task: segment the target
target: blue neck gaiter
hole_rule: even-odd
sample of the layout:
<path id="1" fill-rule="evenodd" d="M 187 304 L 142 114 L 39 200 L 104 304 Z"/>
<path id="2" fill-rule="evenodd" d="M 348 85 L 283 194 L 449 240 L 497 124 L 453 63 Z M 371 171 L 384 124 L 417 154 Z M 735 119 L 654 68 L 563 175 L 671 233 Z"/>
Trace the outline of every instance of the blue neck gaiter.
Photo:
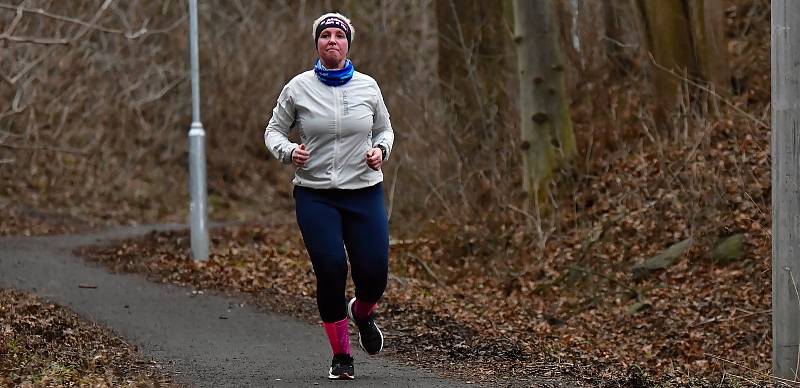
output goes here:
<path id="1" fill-rule="evenodd" d="M 314 67 L 314 71 L 318 79 L 325 84 L 329 86 L 340 86 L 346 84 L 352 77 L 354 73 L 354 67 L 349 59 L 346 59 L 344 67 L 342 69 L 330 70 L 324 67 L 318 58 Z"/>

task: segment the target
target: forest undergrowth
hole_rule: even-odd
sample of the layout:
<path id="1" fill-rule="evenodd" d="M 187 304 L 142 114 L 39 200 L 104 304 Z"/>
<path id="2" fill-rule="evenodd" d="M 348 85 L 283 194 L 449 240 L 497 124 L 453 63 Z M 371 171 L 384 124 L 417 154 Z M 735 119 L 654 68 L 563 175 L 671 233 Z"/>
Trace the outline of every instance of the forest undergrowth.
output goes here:
<path id="1" fill-rule="evenodd" d="M 392 241 L 390 285 L 380 311 L 390 345 L 389 354 L 420 364 L 439 367 L 458 375 L 464 364 L 480 369 L 487 380 L 522 382 L 537 376 L 569 376 L 593 385 L 629 386 L 633 380 L 651 384 L 709 386 L 725 381 L 764 381 L 770 367 L 770 247 L 768 145 L 768 131 L 743 118 L 738 125 L 708 127 L 715 133 L 700 134 L 680 147 L 665 147 L 663 153 L 634 150 L 612 163 L 614 167 L 580 184 L 568 206 L 559 207 L 559 225 L 540 223 L 547 239 L 534 239 L 537 219 L 521 209 L 505 212 L 510 220 L 502 224 L 429 222 L 416 236 Z M 234 290 L 252 294 L 258 303 L 316 322 L 314 280 L 298 231 L 292 226 L 247 225 L 214 231 L 212 256 L 208 264 L 191 261 L 186 233 L 167 233 L 83 253 L 120 271 L 146 273 L 158 281 L 179 283 L 203 289 Z M 632 267 L 690 237 L 692 246 L 668 268 L 641 274 Z M 742 234 L 743 255 L 725 264 L 712 256 L 719 238 Z M 713 197 L 696 187 L 712 188 Z"/>

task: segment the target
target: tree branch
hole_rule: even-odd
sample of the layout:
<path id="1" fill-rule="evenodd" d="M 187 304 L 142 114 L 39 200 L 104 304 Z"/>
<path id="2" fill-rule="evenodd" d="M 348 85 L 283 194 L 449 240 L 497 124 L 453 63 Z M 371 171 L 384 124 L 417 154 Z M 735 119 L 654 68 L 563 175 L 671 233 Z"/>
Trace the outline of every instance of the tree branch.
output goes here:
<path id="1" fill-rule="evenodd" d="M 8 35 L 4 34 L 0 34 L 0 40 L 4 40 L 13 42 L 18 43 L 29 43 L 51 45 L 55 45 L 59 44 L 64 45 L 70 43 L 70 40 L 62 38 L 60 39 L 49 38 L 29 37 Z"/>
<path id="2" fill-rule="evenodd" d="M 138 101 L 134 104 L 138 107 L 142 107 L 141 106 L 158 100 L 162 98 L 171 90 L 184 81 L 187 77 L 180 77 L 175 80 L 157 92 L 153 93 L 146 97 Z"/>
<path id="3" fill-rule="evenodd" d="M 713 90 L 702 84 L 696 81 L 677 73 L 671 69 L 659 64 L 655 59 L 651 53 L 648 57 L 654 66 L 675 78 L 686 82 L 708 93 L 716 98 L 739 113 L 751 120 L 762 128 L 766 129 L 770 129 L 769 125 L 763 121 L 749 113 L 743 110 Z"/>
<path id="4" fill-rule="evenodd" d="M 29 13 L 39 15 L 61 21 L 79 25 L 101 31 L 111 33 L 123 34 L 125 31 L 109 28 L 95 24 L 92 22 L 87 22 L 80 19 L 70 17 L 51 13 L 39 8 L 31 8 L 0 3 L 0 9 L 16 10 L 18 18 L 23 13 Z M 101 7 L 101 11 L 104 11 L 112 0 L 107 0 Z M 6 33 L 14 32 L 13 31 L 6 31 Z M 13 27 L 15 23 L 12 22 Z"/>
<path id="5" fill-rule="evenodd" d="M 87 151 L 80 150 L 56 147 L 40 146 L 22 146 L 0 143 L 0 147 L 4 147 L 12 149 L 21 150 L 39 150 L 46 151 L 67 153 L 79 155 L 88 155 Z"/>
<path id="6" fill-rule="evenodd" d="M 9 41 L 19 43 L 32 43 L 36 44 L 65 45 L 82 38 L 88 31 L 95 30 L 103 32 L 122 35 L 129 39 L 134 40 L 149 35 L 168 32 L 180 25 L 187 19 L 185 14 L 180 18 L 170 25 L 164 28 L 151 30 L 147 29 L 147 22 L 143 23 L 142 27 L 135 31 L 125 30 L 107 27 L 97 24 L 97 22 L 114 0 L 105 0 L 89 21 L 51 13 L 39 8 L 30 8 L 0 3 L 0 9 L 14 10 L 17 14 L 7 30 L 0 34 L 0 41 Z M 38 15 L 60 21 L 79 25 L 83 27 L 76 35 L 70 38 L 51 38 L 20 36 L 13 35 L 13 32 L 16 28 L 21 18 L 24 13 L 28 13 Z"/>
<path id="7" fill-rule="evenodd" d="M 4 33 L 9 35 L 13 33 L 17 26 L 23 15 L 23 10 L 19 8 L 17 8 L 15 17 L 14 18 Z"/>

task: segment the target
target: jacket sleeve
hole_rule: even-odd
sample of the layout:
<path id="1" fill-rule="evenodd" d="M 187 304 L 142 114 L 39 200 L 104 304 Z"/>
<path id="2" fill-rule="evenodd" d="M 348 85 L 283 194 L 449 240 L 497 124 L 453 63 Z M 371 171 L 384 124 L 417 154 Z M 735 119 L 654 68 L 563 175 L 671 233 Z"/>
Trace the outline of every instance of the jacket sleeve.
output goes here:
<path id="1" fill-rule="evenodd" d="M 372 138 L 373 147 L 380 145 L 386 150 L 383 160 L 387 160 L 392 151 L 394 139 L 394 135 L 390 120 L 390 115 L 386 106 L 379 87 L 375 84 L 377 102 L 376 100 L 375 109 L 373 117 Z"/>
<path id="2" fill-rule="evenodd" d="M 264 134 L 264 138 L 266 146 L 273 156 L 285 164 L 291 164 L 291 156 L 294 149 L 299 145 L 288 140 L 288 134 L 295 120 L 295 113 L 294 97 L 289 85 L 286 85 L 279 96 L 271 118 L 269 121 Z"/>

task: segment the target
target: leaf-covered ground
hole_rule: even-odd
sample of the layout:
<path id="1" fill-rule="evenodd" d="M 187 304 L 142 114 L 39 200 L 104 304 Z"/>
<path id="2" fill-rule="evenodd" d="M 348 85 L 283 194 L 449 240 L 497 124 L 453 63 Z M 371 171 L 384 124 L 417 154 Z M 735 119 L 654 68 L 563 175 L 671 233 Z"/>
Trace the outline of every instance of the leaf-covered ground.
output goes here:
<path id="1" fill-rule="evenodd" d="M 156 364 L 139 356 L 135 348 L 106 329 L 84 320 L 69 310 L 24 293 L 0 289 L 0 386 L 40 387 L 64 386 L 129 387 L 177 386 Z"/>
<path id="2" fill-rule="evenodd" d="M 390 283 L 380 310 L 388 338 L 387 354 L 418 365 L 444 370 L 463 378 L 518 383 L 541 377 L 578 379 L 592 385 L 633 386 L 656 384 L 701 386 L 748 382 L 734 376 L 743 375 L 753 382 L 768 372 L 770 348 L 769 220 L 761 207 L 769 188 L 768 175 L 754 167 L 766 162 L 767 131 L 740 138 L 721 129 L 718 136 L 711 136 L 721 154 L 700 155 L 677 148 L 658 163 L 656 154 L 633 154 L 618 161 L 618 170 L 594 178 L 590 191 L 579 195 L 596 195 L 595 203 L 565 214 L 567 228 L 553 235 L 538 254 L 522 249 L 533 242 L 510 226 L 492 232 L 477 225 L 430 225 L 420 228 L 420 238 L 392 241 Z M 162 233 L 112 247 L 87 249 L 83 254 L 118 271 L 146 273 L 156 281 L 247 293 L 269 308 L 317 322 L 314 276 L 295 225 L 277 226 L 239 226 L 213 231 L 211 259 L 206 263 L 189 260 L 187 233 Z M 680 221 L 689 206 L 707 206 L 703 199 L 682 198 L 690 194 L 677 185 L 664 190 L 659 168 L 669 169 L 676 179 L 717 179 L 716 187 L 730 195 L 725 207 L 703 208 L 708 226 L 688 231 Z M 629 267 L 689 235 L 694 236 L 695 244 L 674 266 L 636 280 Z M 716 237 L 738 231 L 745 233 L 746 256 L 726 267 L 707 258 Z M 752 187 L 740 188 L 741 178 L 730 174 L 734 171 L 748 171 Z M 723 167 L 733 155 L 746 155 L 738 170 Z M 505 255 L 489 255 L 486 250 L 507 247 Z"/>
<path id="3" fill-rule="evenodd" d="M 49 212 L 44 212 L 21 205 L 4 202 L 0 200 L 0 236 L 30 236 L 53 235 L 71 233 L 75 233 L 90 229 L 90 225 L 83 220 L 67 215 L 56 215 Z"/>

